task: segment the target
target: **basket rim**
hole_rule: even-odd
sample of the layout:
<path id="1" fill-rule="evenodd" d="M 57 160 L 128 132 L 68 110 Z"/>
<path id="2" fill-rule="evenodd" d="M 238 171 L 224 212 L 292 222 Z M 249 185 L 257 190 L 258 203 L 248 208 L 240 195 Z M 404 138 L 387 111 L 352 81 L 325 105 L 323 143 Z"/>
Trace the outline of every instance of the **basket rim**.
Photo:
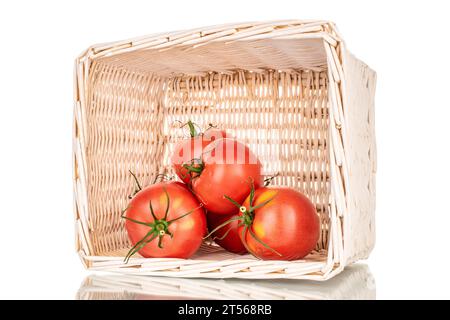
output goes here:
<path id="1" fill-rule="evenodd" d="M 227 36 L 230 40 L 239 41 L 248 41 L 255 37 L 275 39 L 281 37 L 291 36 L 292 39 L 313 38 L 321 38 L 331 45 L 335 46 L 339 43 L 345 43 L 339 32 L 334 22 L 330 20 L 310 19 L 291 19 L 287 20 L 263 20 L 212 25 L 172 31 L 158 32 L 130 38 L 108 42 L 98 43 L 89 46 L 78 55 L 77 60 L 88 57 L 91 61 L 106 56 L 111 56 L 126 52 L 131 52 L 142 49 L 149 50 L 166 50 L 173 46 L 177 46 L 190 45 L 193 40 L 197 42 L 191 44 L 194 46 L 205 45 L 209 40 L 222 41 L 227 41 Z M 198 39 L 193 39 L 194 36 L 198 36 Z"/>
<path id="2" fill-rule="evenodd" d="M 330 128 L 330 154 L 334 169 L 330 171 L 331 176 L 340 178 L 334 180 L 331 189 L 332 196 L 330 212 L 334 229 L 333 234 L 330 238 L 327 260 L 322 267 L 320 272 L 306 273 L 295 276 L 271 275 L 258 272 L 252 274 L 251 270 L 245 271 L 245 278 L 265 279 L 270 278 L 284 278 L 322 280 L 328 279 L 341 272 L 345 266 L 353 262 L 348 259 L 348 255 L 345 251 L 342 222 L 346 207 L 345 190 L 340 186 L 347 177 L 341 176 L 338 167 L 345 166 L 345 160 L 344 147 L 338 138 L 342 134 L 342 130 L 346 125 L 342 110 L 342 90 L 345 90 L 345 74 L 342 63 L 342 57 L 337 53 L 339 49 L 350 59 L 357 59 L 345 49 L 345 45 L 334 23 L 326 20 L 276 20 L 270 21 L 226 24 L 165 33 L 159 33 L 131 39 L 93 45 L 87 48 L 75 61 L 74 102 L 73 150 L 75 203 L 76 237 L 76 248 L 83 264 L 89 269 L 96 270 L 179 277 L 212 277 L 201 272 L 185 275 L 175 270 L 146 271 L 145 266 L 152 258 L 145 259 L 143 264 L 135 268 L 121 268 L 110 258 L 91 255 L 92 247 L 89 237 L 89 231 L 87 206 L 83 205 L 87 200 L 86 195 L 86 187 L 83 181 L 85 177 L 85 150 L 84 139 L 85 121 L 83 112 L 86 102 L 86 93 L 90 67 L 93 61 L 104 57 L 137 50 L 160 50 L 176 46 L 183 45 L 192 40 L 192 35 L 196 34 L 201 41 L 187 43 L 193 46 L 200 45 L 219 39 L 223 41 L 228 37 L 238 35 L 249 28 L 261 26 L 260 31 L 250 35 L 268 38 L 277 31 L 276 26 L 288 25 L 279 36 L 289 36 L 292 40 L 313 37 L 323 39 L 327 58 L 328 71 L 328 81 L 333 84 L 330 93 L 330 123 L 335 123 Z M 100 260 L 104 262 L 104 267 L 94 267 L 94 262 Z M 295 30 L 300 32 L 288 35 L 284 32 Z M 218 272 L 216 278 L 229 277 Z M 249 40 L 247 36 L 235 41 Z M 375 72 L 363 64 L 368 68 L 368 72 L 375 75 Z M 239 277 L 243 275 L 235 274 L 230 277 Z M 324 29 L 317 31 L 317 26 Z M 266 29 L 272 27 L 272 32 Z"/>

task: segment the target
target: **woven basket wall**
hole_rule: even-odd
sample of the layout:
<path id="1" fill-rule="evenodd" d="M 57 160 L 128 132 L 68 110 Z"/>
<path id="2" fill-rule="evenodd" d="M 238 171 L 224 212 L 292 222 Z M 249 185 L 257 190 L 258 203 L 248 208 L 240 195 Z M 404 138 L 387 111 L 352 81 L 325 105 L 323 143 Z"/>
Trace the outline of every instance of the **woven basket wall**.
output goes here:
<path id="1" fill-rule="evenodd" d="M 74 179 L 77 250 L 85 266 L 91 269 L 115 271 L 126 273 L 183 277 L 240 278 L 285 278 L 325 280 L 341 272 L 346 265 L 368 256 L 374 244 L 374 227 L 376 154 L 374 128 L 374 97 L 376 73 L 348 52 L 333 23 L 321 21 L 277 21 L 228 25 L 162 34 L 89 47 L 75 62 L 74 146 Z M 134 171 L 144 186 L 150 184 L 159 173 L 173 173 L 168 162 L 176 140 L 184 137 L 178 121 L 184 122 L 189 119 L 205 127 L 210 123 L 217 125 L 249 145 L 262 161 L 264 174 L 268 176 L 279 173 L 273 184 L 292 187 L 306 194 L 315 203 L 321 222 L 321 235 L 314 252 L 301 261 L 260 261 L 249 255 L 240 256 L 229 253 L 212 244 L 205 244 L 192 259 L 147 259 L 137 256 L 124 265 L 123 258 L 130 246 L 120 214 L 133 190 L 133 182 L 127 170 Z"/>

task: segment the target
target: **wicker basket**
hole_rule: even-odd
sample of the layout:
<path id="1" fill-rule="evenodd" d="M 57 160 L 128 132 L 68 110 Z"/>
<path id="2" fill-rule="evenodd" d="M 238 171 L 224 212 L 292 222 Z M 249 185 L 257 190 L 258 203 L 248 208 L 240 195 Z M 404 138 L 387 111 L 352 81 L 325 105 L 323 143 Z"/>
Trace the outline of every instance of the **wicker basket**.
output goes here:
<path id="1" fill-rule="evenodd" d="M 227 25 L 161 34 L 89 47 L 75 62 L 74 144 L 74 179 L 77 250 L 85 266 L 91 269 L 150 275 L 217 278 L 285 278 L 325 280 L 341 272 L 346 265 L 368 256 L 374 244 L 375 232 L 374 225 L 376 153 L 374 131 L 374 97 L 376 73 L 349 53 L 334 24 L 326 21 L 277 21 Z M 214 245 L 205 244 L 192 259 L 148 259 L 137 256 L 124 265 L 123 258 L 130 245 L 120 214 L 133 190 L 133 182 L 127 170 L 134 171 L 144 185 L 150 184 L 158 173 L 172 173 L 168 160 L 176 140 L 182 137 L 177 120 L 185 121 L 189 119 L 205 126 L 210 123 L 217 124 L 250 146 L 263 162 L 265 175 L 280 174 L 273 183 L 292 187 L 304 193 L 315 203 L 321 222 L 321 234 L 315 251 L 302 261 L 260 261 L 249 255 L 240 256 L 229 253 Z"/>
<path id="2" fill-rule="evenodd" d="M 357 264 L 349 267 L 336 277 L 329 281 L 320 283 L 300 280 L 279 280 L 275 283 L 269 280 L 250 280 L 228 279 L 224 280 L 171 278 L 157 277 L 145 277 L 133 275 L 90 275 L 84 281 L 77 294 L 77 300 L 128 300 L 181 299 L 206 299 L 225 300 L 229 299 L 250 300 L 296 300 L 365 299 L 376 299 L 376 286 L 375 281 L 367 266 L 363 264 Z"/>

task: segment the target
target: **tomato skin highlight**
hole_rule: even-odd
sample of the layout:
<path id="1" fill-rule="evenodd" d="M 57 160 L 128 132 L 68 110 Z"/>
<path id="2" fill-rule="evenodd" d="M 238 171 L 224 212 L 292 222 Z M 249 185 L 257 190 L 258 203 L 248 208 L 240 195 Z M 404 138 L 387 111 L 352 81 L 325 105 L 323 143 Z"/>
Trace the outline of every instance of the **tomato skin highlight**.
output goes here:
<path id="1" fill-rule="evenodd" d="M 254 153 L 245 145 L 233 139 L 226 138 L 217 140 L 208 145 L 204 152 L 203 161 L 204 169 L 197 177 L 192 180 L 192 189 L 194 193 L 203 204 L 207 210 L 219 214 L 229 214 L 236 211 L 236 206 L 224 197 L 227 196 L 241 204 L 249 194 L 253 182 L 255 189 L 263 185 L 263 178 L 261 174 L 261 163 Z"/>
<path id="2" fill-rule="evenodd" d="M 244 227 L 239 227 L 239 234 L 242 241 L 246 241 L 249 251 L 258 258 L 265 260 L 295 260 L 302 259 L 312 251 L 315 247 L 319 238 L 320 226 L 320 221 L 313 203 L 303 194 L 292 189 L 281 187 L 264 187 L 256 190 L 253 205 L 254 207 L 272 198 L 272 200 L 263 206 L 254 211 L 254 220 L 250 227 L 256 236 L 271 248 L 277 251 L 281 256 L 257 242 L 248 231 L 242 236 Z M 243 204 L 248 210 L 250 199 L 248 197 Z"/>
<path id="3" fill-rule="evenodd" d="M 127 217 L 141 222 L 150 223 L 154 222 L 150 208 L 150 200 L 157 219 L 163 219 L 167 208 L 167 197 L 165 192 L 166 190 L 170 200 L 167 222 L 176 218 L 193 210 L 193 212 L 170 224 L 168 228 L 173 237 L 172 239 L 167 233 L 162 240 L 163 249 L 158 247 L 158 238 L 144 246 L 139 252 L 143 257 L 184 258 L 189 258 L 198 250 L 207 231 L 205 212 L 198 201 L 185 185 L 179 182 L 162 182 L 150 186 L 138 192 L 130 202 L 128 207 L 125 213 Z M 134 245 L 143 238 L 150 231 L 150 227 L 126 220 L 125 225 L 130 241 Z"/>
<path id="4" fill-rule="evenodd" d="M 233 253 L 239 254 L 243 254 L 248 253 L 240 238 L 238 225 L 241 221 L 233 221 L 215 232 L 211 235 L 215 242 L 220 246 L 226 250 Z M 216 214 L 212 212 L 208 212 L 206 216 L 207 216 L 208 229 L 210 232 L 223 223 L 231 219 L 239 216 L 237 212 L 233 214 L 226 215 L 220 214 Z M 224 239 L 218 239 L 222 237 Z M 224 237 L 225 233 L 227 235 Z"/>
<path id="5" fill-rule="evenodd" d="M 227 137 L 227 133 L 222 130 L 211 129 L 204 131 L 206 132 L 197 136 L 185 139 L 178 141 L 175 147 L 171 157 L 171 163 L 174 170 L 178 177 L 186 184 L 190 183 L 192 178 L 197 175 L 194 173 L 190 173 L 187 169 L 183 167 L 183 164 L 189 164 L 194 159 L 200 159 L 205 148 L 212 142 L 219 139 Z"/>

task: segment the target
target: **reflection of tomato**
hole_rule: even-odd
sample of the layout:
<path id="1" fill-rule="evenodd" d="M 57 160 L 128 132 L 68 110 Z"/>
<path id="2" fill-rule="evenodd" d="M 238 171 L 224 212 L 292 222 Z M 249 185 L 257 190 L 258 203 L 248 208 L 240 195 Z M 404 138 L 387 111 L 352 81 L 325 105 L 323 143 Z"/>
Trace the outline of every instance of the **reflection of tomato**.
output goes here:
<path id="1" fill-rule="evenodd" d="M 203 154 L 202 167 L 196 178 L 192 179 L 192 189 L 195 194 L 204 205 L 207 210 L 219 214 L 229 214 L 236 211 L 236 207 L 224 197 L 227 196 L 241 204 L 250 192 L 252 180 L 256 189 L 263 184 L 261 173 L 261 164 L 257 157 L 250 150 L 247 146 L 233 139 L 221 139 L 213 142 L 208 145 Z"/>
<path id="2" fill-rule="evenodd" d="M 243 254 L 248 252 L 243 245 L 238 232 L 238 225 L 241 221 L 234 221 L 230 223 L 214 232 L 211 236 L 217 244 L 228 251 L 239 254 Z M 207 214 L 208 229 L 210 233 L 211 232 L 222 224 L 226 222 L 230 219 L 238 217 L 238 214 L 225 215 L 221 214 L 215 214 L 209 211 Z"/>
<path id="3" fill-rule="evenodd" d="M 191 165 L 196 166 L 200 160 L 204 149 L 213 141 L 226 137 L 226 132 L 224 131 L 218 130 L 211 128 L 202 133 L 197 133 L 191 121 L 187 123 L 190 125 L 191 138 L 180 140 L 175 146 L 171 159 L 172 166 L 175 172 L 182 181 L 189 184 L 192 178 L 197 175 L 195 171 L 190 172 L 182 165 Z"/>
<path id="4" fill-rule="evenodd" d="M 320 228 L 319 219 L 314 206 L 310 200 L 304 195 L 292 189 L 277 187 L 264 187 L 256 190 L 252 207 L 257 207 L 251 213 L 250 200 L 250 196 L 246 199 L 241 208 L 241 216 L 247 215 L 249 224 L 239 227 L 239 233 L 241 240 L 245 241 L 248 250 L 257 257 L 266 260 L 294 260 L 303 258 L 314 249 L 318 240 Z M 264 246 L 258 239 L 268 246 Z"/>
<path id="5" fill-rule="evenodd" d="M 188 258 L 198 250 L 206 233 L 206 220 L 204 210 L 198 201 L 185 185 L 179 182 L 167 182 L 152 185 L 138 192 L 130 202 L 125 212 L 125 226 L 129 237 L 134 247 L 129 253 L 128 258 L 138 251 L 143 257 L 165 257 Z"/>

